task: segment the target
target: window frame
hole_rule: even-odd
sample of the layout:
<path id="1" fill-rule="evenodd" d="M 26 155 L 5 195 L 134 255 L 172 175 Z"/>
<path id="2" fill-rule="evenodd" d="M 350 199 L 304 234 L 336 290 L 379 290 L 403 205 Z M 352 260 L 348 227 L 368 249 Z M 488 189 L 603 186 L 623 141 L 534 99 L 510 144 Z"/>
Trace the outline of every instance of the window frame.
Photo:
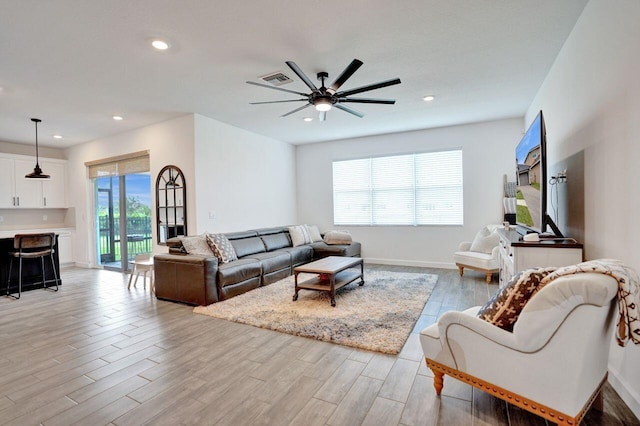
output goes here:
<path id="1" fill-rule="evenodd" d="M 332 186 L 333 222 L 334 226 L 349 226 L 396 227 L 409 226 L 413 227 L 424 226 L 464 226 L 464 155 L 462 147 L 452 147 L 452 148 L 415 152 L 387 154 L 375 156 L 358 157 L 346 159 L 332 159 Z M 456 188 L 460 195 L 455 195 L 454 205 L 458 204 L 459 208 L 454 208 L 455 217 L 453 221 L 436 221 L 432 220 L 420 222 L 419 205 L 427 200 L 432 202 L 433 198 L 420 199 L 418 193 L 430 188 L 418 182 L 419 172 L 417 165 L 420 156 L 441 154 L 442 153 L 452 153 L 460 157 L 453 160 L 454 166 L 459 169 L 459 176 L 453 172 L 450 176 L 457 180 L 460 184 L 444 184 L 447 186 Z M 392 189 L 380 187 L 375 188 L 372 183 L 376 178 L 372 176 L 373 162 L 377 159 L 384 159 L 407 156 L 411 158 L 413 169 L 411 187 L 401 187 L 394 185 L 399 189 Z M 382 223 L 374 219 L 377 213 L 379 218 L 384 211 L 375 208 L 376 201 L 375 193 L 381 193 L 385 191 L 412 191 L 412 196 L 404 201 L 411 202 L 412 218 L 411 223 Z M 360 190 L 336 188 L 336 163 L 343 163 L 361 161 L 369 162 L 369 188 Z M 368 191 L 368 199 L 364 205 L 368 208 L 368 221 L 351 220 L 347 217 L 337 218 L 337 197 L 359 193 L 363 194 Z M 447 211 L 439 209 L 437 214 L 443 215 Z"/>

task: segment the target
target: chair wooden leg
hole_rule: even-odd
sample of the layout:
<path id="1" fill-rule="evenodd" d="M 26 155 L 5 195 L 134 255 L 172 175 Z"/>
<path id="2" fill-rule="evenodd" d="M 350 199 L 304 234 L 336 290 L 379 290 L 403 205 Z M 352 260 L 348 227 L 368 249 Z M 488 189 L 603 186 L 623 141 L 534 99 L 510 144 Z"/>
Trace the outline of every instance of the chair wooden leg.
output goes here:
<path id="1" fill-rule="evenodd" d="M 459 265 L 458 264 L 459 272 L 460 276 L 463 276 L 464 267 Z"/>
<path id="2" fill-rule="evenodd" d="M 434 373 L 434 387 L 438 396 L 441 395 L 441 392 L 443 388 L 443 380 L 444 374 L 441 372 L 434 370 L 431 371 Z"/>
<path id="3" fill-rule="evenodd" d="M 492 272 L 487 272 L 486 275 L 486 280 L 487 284 L 490 284 L 492 279 Z"/>

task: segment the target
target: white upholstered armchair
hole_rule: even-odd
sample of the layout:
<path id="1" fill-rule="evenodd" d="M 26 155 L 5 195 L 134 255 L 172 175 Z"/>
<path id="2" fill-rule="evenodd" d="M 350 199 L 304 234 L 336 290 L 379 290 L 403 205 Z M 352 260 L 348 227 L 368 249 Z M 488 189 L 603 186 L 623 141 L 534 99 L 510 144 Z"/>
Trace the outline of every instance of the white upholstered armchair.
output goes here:
<path id="1" fill-rule="evenodd" d="M 459 244 L 458 250 L 454 254 L 454 260 L 459 269 L 461 277 L 464 272 L 464 268 L 468 268 L 481 271 L 486 274 L 486 282 L 490 284 L 493 273 L 498 271 L 499 267 L 499 260 L 498 256 L 499 246 L 499 237 L 496 231 L 500 225 L 487 225 L 477 233 L 473 241 L 469 242 L 466 241 Z"/>
<path id="2" fill-rule="evenodd" d="M 434 373 L 434 385 L 439 396 L 443 386 L 443 375 L 447 375 L 469 384 L 510 403 L 562 425 L 577 425 L 593 402 L 602 403 L 601 388 L 607 377 L 607 365 L 616 311 L 617 282 L 614 278 L 600 273 L 584 273 L 557 278 L 538 291 L 524 307 L 511 332 L 507 331 L 477 317 L 479 306 L 462 312 L 445 312 L 436 323 L 422 330 L 420 337 L 427 364 Z"/>

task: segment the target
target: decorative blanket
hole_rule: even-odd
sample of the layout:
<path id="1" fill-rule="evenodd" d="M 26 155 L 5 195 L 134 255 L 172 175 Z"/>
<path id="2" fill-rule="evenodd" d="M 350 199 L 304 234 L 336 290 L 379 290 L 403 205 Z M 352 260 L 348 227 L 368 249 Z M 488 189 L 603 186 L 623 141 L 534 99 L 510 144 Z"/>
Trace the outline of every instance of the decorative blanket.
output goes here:
<path id="1" fill-rule="evenodd" d="M 542 279 L 539 289 L 546 284 L 559 277 L 579 273 L 583 273 L 596 272 L 611 276 L 618 282 L 618 297 L 619 317 L 617 331 L 617 341 L 620 346 L 625 346 L 630 339 L 634 344 L 640 344 L 640 286 L 638 276 L 635 270 L 626 266 L 617 260 L 601 259 L 559 268 Z"/>

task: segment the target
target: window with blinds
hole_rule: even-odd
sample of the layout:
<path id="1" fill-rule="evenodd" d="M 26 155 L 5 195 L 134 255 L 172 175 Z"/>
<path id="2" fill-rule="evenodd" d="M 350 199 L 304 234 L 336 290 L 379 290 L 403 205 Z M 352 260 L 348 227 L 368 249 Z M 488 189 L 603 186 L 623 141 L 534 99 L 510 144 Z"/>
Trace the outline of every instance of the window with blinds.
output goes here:
<path id="1" fill-rule="evenodd" d="M 445 151 L 350 160 L 333 162 L 334 225 L 463 225 L 463 183 L 462 150 Z"/>
<path id="2" fill-rule="evenodd" d="M 106 176 L 120 176 L 129 174 L 150 172 L 150 160 L 148 151 L 140 151 L 132 153 L 88 162 L 84 162 L 88 170 L 88 174 L 90 179 Z"/>

